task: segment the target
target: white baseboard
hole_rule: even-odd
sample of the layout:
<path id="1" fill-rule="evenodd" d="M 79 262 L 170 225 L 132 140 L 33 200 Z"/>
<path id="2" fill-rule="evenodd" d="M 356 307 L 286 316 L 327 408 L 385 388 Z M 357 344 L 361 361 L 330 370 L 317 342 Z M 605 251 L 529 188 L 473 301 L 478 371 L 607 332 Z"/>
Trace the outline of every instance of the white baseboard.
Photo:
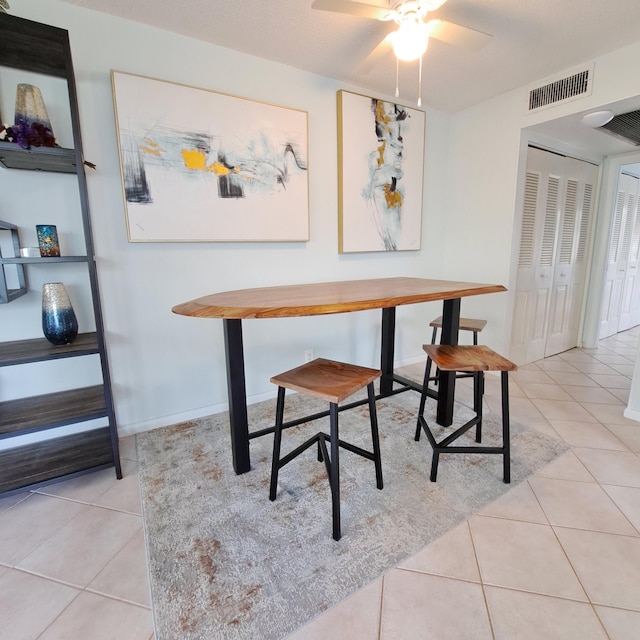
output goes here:
<path id="1" fill-rule="evenodd" d="M 228 411 L 228 402 L 214 404 L 181 413 L 164 416 L 146 421 L 128 424 L 118 424 L 118 434 L 120 438 L 167 426 L 201 418 L 223 412 Z M 273 392 L 267 392 L 246 398 L 249 405 L 277 397 L 275 387 Z"/>
<path id="2" fill-rule="evenodd" d="M 140 422 L 127 424 L 118 423 L 118 432 L 120 438 L 167 426 L 201 418 L 223 412 L 228 410 L 228 402 L 209 405 L 181 413 L 164 416 Z M 266 400 L 275 399 L 277 392 L 275 386 L 273 390 L 248 397 L 246 402 L 250 405 Z M 396 369 L 401 368 L 403 366 L 424 362 L 426 358 L 424 354 L 408 358 L 396 364 Z"/>
<path id="3" fill-rule="evenodd" d="M 624 410 L 623 415 L 624 417 L 632 420 L 640 422 L 640 411 L 631 409 L 628 407 Z"/>

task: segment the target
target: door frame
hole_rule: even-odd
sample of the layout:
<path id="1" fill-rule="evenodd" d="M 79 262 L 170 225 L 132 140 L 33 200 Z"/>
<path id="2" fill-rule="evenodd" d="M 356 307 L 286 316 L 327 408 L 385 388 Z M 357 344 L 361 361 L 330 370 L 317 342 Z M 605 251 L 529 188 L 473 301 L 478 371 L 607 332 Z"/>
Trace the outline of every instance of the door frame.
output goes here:
<path id="1" fill-rule="evenodd" d="M 618 177 L 623 166 L 640 162 L 640 151 L 633 151 L 628 153 L 605 157 L 603 162 L 593 237 L 592 254 L 587 290 L 582 336 L 582 343 L 584 348 L 596 348 L 598 343 L 599 327 L 603 302 L 605 279 L 612 222 L 615 206 L 618 182 Z"/>

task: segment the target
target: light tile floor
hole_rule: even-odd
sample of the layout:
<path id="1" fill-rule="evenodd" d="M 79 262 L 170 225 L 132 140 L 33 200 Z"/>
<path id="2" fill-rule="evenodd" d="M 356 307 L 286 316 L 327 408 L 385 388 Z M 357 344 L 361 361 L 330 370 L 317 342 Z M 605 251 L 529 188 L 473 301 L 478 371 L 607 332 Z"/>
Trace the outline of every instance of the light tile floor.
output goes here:
<path id="1" fill-rule="evenodd" d="M 494 639 L 630 640 L 640 638 L 640 423 L 624 418 L 640 327 L 601 341 L 596 350 L 576 349 L 526 366 L 511 375 L 511 418 L 566 441 L 572 449 L 490 505 L 371 584 L 289 636 L 289 640 L 351 640 Z M 108 640 L 151 640 L 153 636 L 134 441 L 131 436 L 120 441 L 125 477 L 117 482 L 111 469 L 0 500 L 0 640 Z M 488 376 L 485 403 L 497 413 L 500 408 L 498 380 Z M 470 396 L 469 381 L 458 381 L 458 397 Z M 421 377 L 421 366 L 408 367 L 404 373 Z"/>

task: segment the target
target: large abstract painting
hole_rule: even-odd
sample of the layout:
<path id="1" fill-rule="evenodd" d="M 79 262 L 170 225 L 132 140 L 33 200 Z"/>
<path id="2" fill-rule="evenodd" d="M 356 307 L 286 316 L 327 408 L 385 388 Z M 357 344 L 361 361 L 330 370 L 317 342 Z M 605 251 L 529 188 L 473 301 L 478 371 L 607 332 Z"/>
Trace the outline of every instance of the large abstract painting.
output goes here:
<path id="1" fill-rule="evenodd" d="M 184 241 L 305 241 L 309 239 L 309 212 L 307 157 L 307 112 L 112 70 L 112 82 L 129 242 Z"/>
<path id="2" fill-rule="evenodd" d="M 338 91 L 339 168 L 339 253 L 358 252 L 420 250 L 423 191 L 425 116 L 424 112 L 390 102 L 345 91 Z"/>

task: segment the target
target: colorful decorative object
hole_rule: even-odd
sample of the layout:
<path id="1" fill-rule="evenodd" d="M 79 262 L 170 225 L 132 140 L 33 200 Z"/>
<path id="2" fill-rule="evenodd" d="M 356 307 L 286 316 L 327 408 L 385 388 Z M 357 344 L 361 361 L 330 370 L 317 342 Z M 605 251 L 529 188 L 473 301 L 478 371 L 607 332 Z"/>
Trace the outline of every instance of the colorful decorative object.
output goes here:
<path id="1" fill-rule="evenodd" d="M 358 252 L 419 250 L 421 245 L 421 231 L 423 196 L 424 162 L 425 113 L 391 102 L 339 90 L 338 94 L 339 232 L 339 253 Z"/>
<path id="2" fill-rule="evenodd" d="M 36 225 L 38 243 L 41 257 L 60 257 L 60 251 L 56 225 Z"/>
<path id="3" fill-rule="evenodd" d="M 42 307 L 42 325 L 45 338 L 54 345 L 65 345 L 74 341 L 78 333 L 78 322 L 63 282 L 43 284 Z"/>
<path id="4" fill-rule="evenodd" d="M 16 143 L 21 147 L 27 149 L 31 147 L 57 147 L 46 108 L 39 88 L 30 84 L 18 84 L 17 89 L 14 125 L 4 131 L 4 140 Z"/>
<path id="5" fill-rule="evenodd" d="M 307 112 L 139 76 L 112 71 L 112 80 L 129 242 L 172 241 L 306 241 L 309 237 L 309 205 L 307 159 Z"/>

